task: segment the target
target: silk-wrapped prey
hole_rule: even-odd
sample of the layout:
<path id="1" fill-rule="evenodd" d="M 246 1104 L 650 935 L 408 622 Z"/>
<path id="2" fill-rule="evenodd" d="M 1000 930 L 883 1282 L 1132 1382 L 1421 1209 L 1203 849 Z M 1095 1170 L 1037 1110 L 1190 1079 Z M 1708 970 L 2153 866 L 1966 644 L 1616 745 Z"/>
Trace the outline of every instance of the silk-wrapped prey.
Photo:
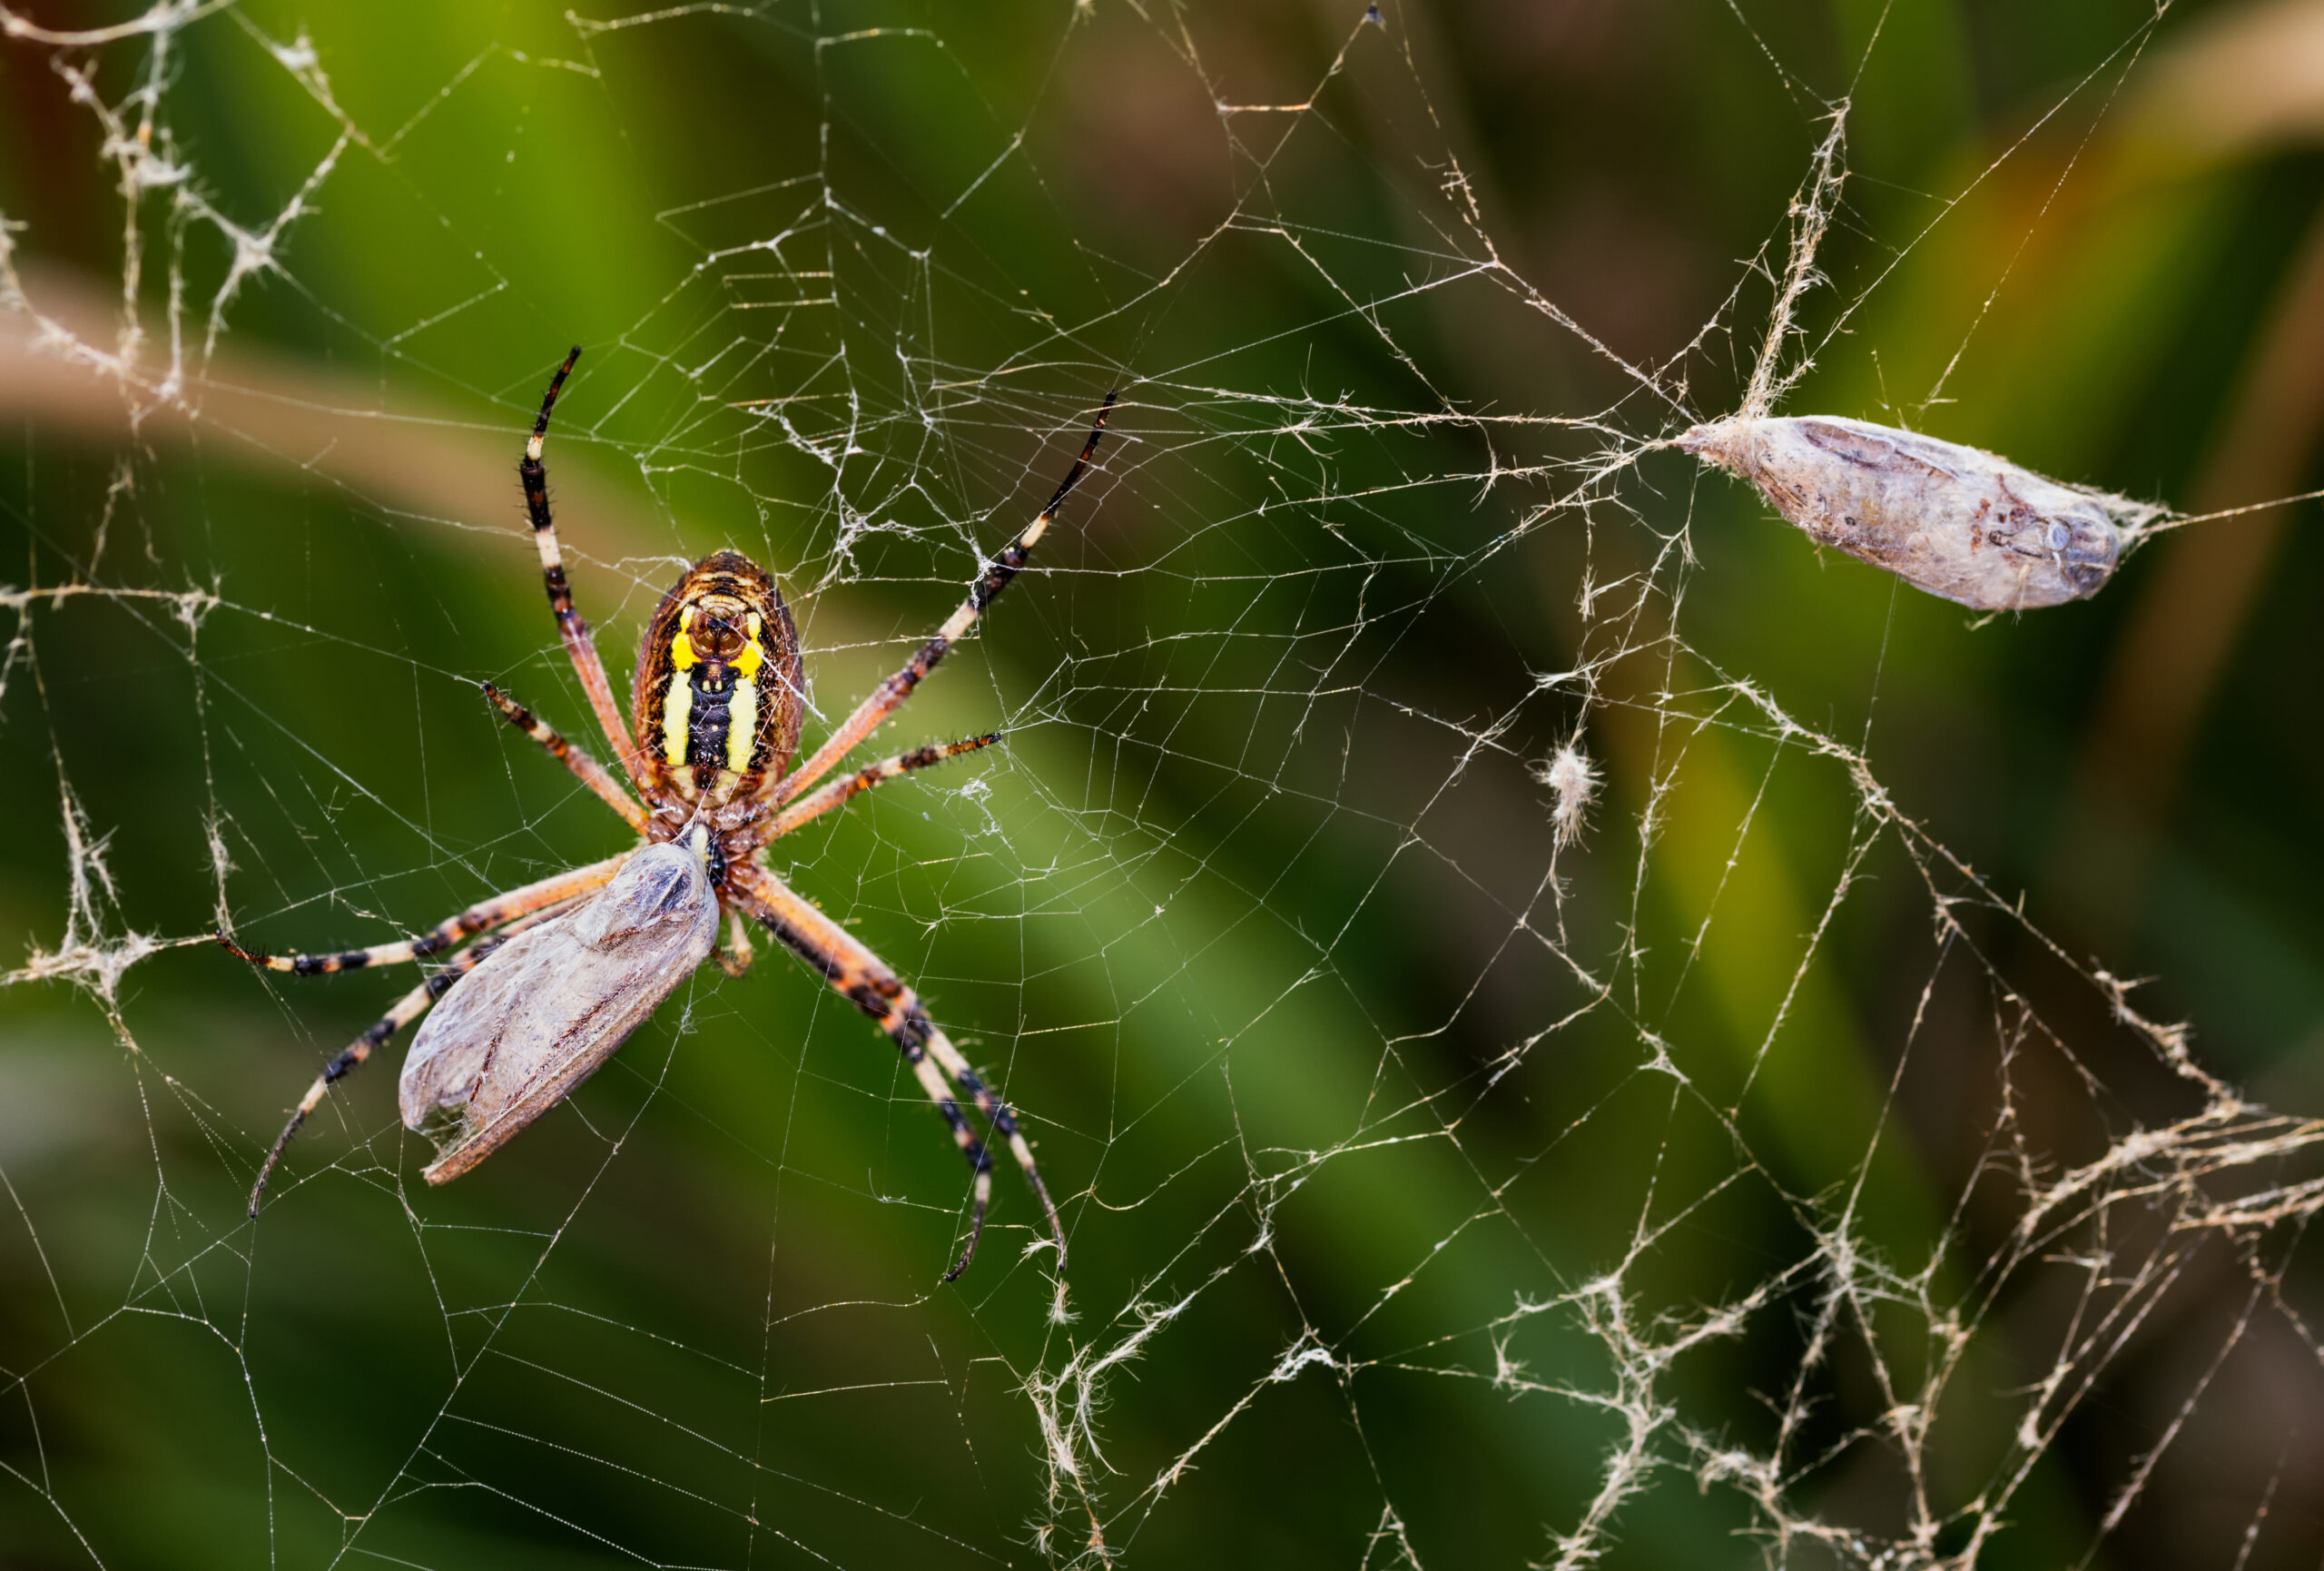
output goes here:
<path id="1" fill-rule="evenodd" d="M 438 1139 L 438 1157 L 422 1174 L 433 1185 L 462 1175 L 569 1095 L 708 957 L 715 942 L 721 909 L 699 851 L 674 842 L 644 846 L 627 859 L 608 884 L 564 914 L 508 941 L 457 983 L 428 1017 L 407 1055 L 399 1081 L 399 1104 L 406 1127 Z"/>
<path id="2" fill-rule="evenodd" d="M 1692 428 L 1677 445 L 1753 483 L 1782 516 L 1816 541 L 1886 569 L 1922 590 L 1980 610 L 2015 612 L 2093 596 L 2107 581 L 2138 533 L 2163 509 L 2048 479 L 1985 451 L 1853 419 L 1809 416 L 1758 419 L 1738 417 Z"/>

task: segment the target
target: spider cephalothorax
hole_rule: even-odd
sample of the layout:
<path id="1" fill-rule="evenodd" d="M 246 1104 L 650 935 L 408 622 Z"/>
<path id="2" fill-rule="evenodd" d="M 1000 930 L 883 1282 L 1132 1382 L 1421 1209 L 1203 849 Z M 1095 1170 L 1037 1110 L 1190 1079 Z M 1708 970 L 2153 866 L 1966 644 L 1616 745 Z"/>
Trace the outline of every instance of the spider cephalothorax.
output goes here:
<path id="1" fill-rule="evenodd" d="M 661 600 L 642 637 L 625 726 L 589 629 L 574 605 L 550 509 L 542 450 L 554 402 L 581 351 L 575 349 L 553 379 L 518 469 L 551 608 L 568 656 L 622 773 L 620 777 L 491 685 L 483 690 L 508 721 L 544 746 L 641 835 L 638 848 L 494 897 L 406 942 L 324 955 L 254 955 L 219 935 L 231 951 L 267 968 L 306 975 L 419 959 L 468 944 L 325 1066 L 260 1169 L 250 1200 L 253 1218 L 276 1161 L 330 1086 L 448 992 L 453 1001 L 427 1019 L 408 1053 L 399 1088 L 405 1124 L 437 1140 L 440 1151 L 423 1176 L 440 1183 L 467 1171 L 567 1095 L 713 952 L 721 917 L 732 924 L 720 963 L 738 976 L 751 962 L 743 918 L 757 920 L 887 1033 L 949 1126 L 974 1174 L 970 1236 L 947 1280 L 965 1268 L 975 1252 L 990 1196 L 990 1157 L 961 1106 L 971 1104 L 1009 1148 L 1041 1207 L 1063 1263 L 1063 1230 L 1017 1121 L 929 1016 L 914 992 L 866 946 L 783 883 L 760 857 L 764 845 L 881 782 L 998 741 L 994 735 L 916 748 L 815 786 L 891 714 L 1009 583 L 1089 464 L 1115 399 L 1109 393 L 1079 456 L 1043 511 L 983 571 L 966 602 L 794 771 L 804 705 L 803 663 L 795 626 L 771 576 L 739 552 L 723 550 L 697 561 Z"/>

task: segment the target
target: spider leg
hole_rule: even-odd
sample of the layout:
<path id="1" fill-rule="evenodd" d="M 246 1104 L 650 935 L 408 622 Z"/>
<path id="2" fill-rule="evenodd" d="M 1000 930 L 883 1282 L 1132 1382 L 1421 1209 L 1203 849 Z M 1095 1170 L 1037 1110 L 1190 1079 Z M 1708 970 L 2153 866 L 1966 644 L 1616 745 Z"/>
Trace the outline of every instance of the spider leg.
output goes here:
<path id="1" fill-rule="evenodd" d="M 1078 459 L 1042 511 L 987 567 L 964 602 L 903 667 L 884 680 L 800 767 L 783 780 L 774 795 L 778 804 L 790 802 L 824 775 L 902 704 L 955 642 L 966 635 L 983 610 L 1008 588 L 1089 466 L 1118 394 L 1109 390 Z"/>
<path id="2" fill-rule="evenodd" d="M 893 1040 L 924 1091 L 945 1119 L 975 1176 L 970 1238 L 944 1280 L 950 1281 L 966 1270 L 975 1255 L 990 1200 L 990 1157 L 962 1113 L 954 1088 L 970 1099 L 1008 1146 L 1044 1213 L 1063 1268 L 1067 1250 L 1061 1222 L 1013 1112 L 989 1088 L 927 1013 L 914 993 L 872 952 L 761 865 L 746 863 L 729 871 L 727 894 L 880 1026 Z"/>
<path id="3" fill-rule="evenodd" d="M 557 371 L 545 396 L 518 469 L 527 511 L 535 533 L 547 595 L 564 644 L 594 712 L 619 763 L 634 786 L 644 790 L 639 768 L 615 700 L 609 680 L 589 629 L 575 606 L 550 507 L 542 451 L 554 402 L 582 351 L 576 345 Z"/>
<path id="4" fill-rule="evenodd" d="M 402 942 L 330 954 L 267 954 L 245 951 L 221 931 L 216 941 L 238 958 L 266 969 L 302 975 L 324 974 L 343 970 L 412 962 L 448 949 L 476 934 L 608 883 L 631 853 L 625 852 L 598 863 L 571 870 L 501 894 L 449 918 L 425 934 Z"/>
<path id="5" fill-rule="evenodd" d="M 847 776 L 832 781 L 780 811 L 767 830 L 767 839 L 779 838 L 811 820 L 840 805 L 863 791 L 908 772 L 939 764 L 957 756 L 986 747 L 1000 740 L 998 732 L 950 744 L 931 744 L 866 766 Z"/>
<path id="6" fill-rule="evenodd" d="M 739 979 L 746 974 L 753 963 L 754 953 L 741 911 L 732 912 L 726 944 L 714 951 L 713 957 L 729 978 Z"/>
<path id="7" fill-rule="evenodd" d="M 510 724 L 537 743 L 568 769 L 585 786 L 613 808 L 635 830 L 644 834 L 647 815 L 605 767 L 584 749 L 573 746 L 559 733 L 490 683 L 480 683 L 483 693 Z"/>
<path id="8" fill-rule="evenodd" d="M 299 1103 L 262 1163 L 251 1192 L 248 1215 L 254 1220 L 272 1173 L 290 1143 L 328 1092 L 330 1087 L 357 1067 L 446 993 L 458 981 L 520 932 L 562 914 L 570 901 L 561 901 L 511 922 L 504 930 L 474 944 L 444 964 L 329 1062 Z"/>

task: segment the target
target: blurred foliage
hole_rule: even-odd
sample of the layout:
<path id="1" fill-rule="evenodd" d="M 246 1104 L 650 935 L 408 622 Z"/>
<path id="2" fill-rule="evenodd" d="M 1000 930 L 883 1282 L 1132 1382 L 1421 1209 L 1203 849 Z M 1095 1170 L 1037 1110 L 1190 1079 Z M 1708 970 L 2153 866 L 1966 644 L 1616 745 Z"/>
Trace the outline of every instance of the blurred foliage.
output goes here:
<path id="1" fill-rule="evenodd" d="M 2080 963 L 2152 978 L 2148 1013 L 2191 1022 L 2205 1061 L 2272 1106 L 2324 1106 L 2312 503 L 2177 531 L 2094 602 L 1977 627 L 1853 563 L 1819 558 L 1750 498 L 1658 452 L 1626 506 L 1536 521 L 1601 440 L 1528 416 L 1594 416 L 1639 441 L 1733 408 L 1827 106 L 1852 93 L 1842 218 L 1803 321 L 1818 364 L 1791 407 L 1904 421 L 2064 478 L 2220 509 L 2317 486 L 2324 420 L 2324 109 L 2251 62 L 2284 56 L 2318 7 L 2142 0 L 959 6 L 825 0 L 686 11 L 623 28 L 557 6 L 248 3 L 147 43 L 0 40 L 0 203 L 33 305 L 109 344 L 119 324 L 123 198 L 72 70 L 117 104 L 156 74 L 185 190 L 256 232 L 324 178 L 217 314 L 237 252 L 162 190 L 141 194 L 141 363 L 170 365 L 172 288 L 194 414 L 13 349 L 0 377 L 0 583 L 202 592 L 224 603 L 31 597 L 0 662 L 0 965 L 69 933 L 69 834 L 103 841 L 100 918 L 169 944 L 123 976 L 116 1004 L 59 980 L 0 989 L 0 1557 L 12 1565 L 869 1565 L 1066 1560 L 1077 1508 L 1043 1498 L 1042 1438 L 1019 1387 L 1102 1329 L 1219 1280 L 1125 1368 L 1102 1428 L 1109 1543 L 1135 1561 L 1520 1566 L 1552 1554 L 1597 1486 L 1616 1416 L 1561 1398 L 1512 1399 L 1489 1377 L 1498 1354 L 1551 1385 L 1600 1378 L 1586 1338 L 1529 1320 L 1496 1349 L 1492 1324 L 1622 1258 L 1653 1186 L 1708 1196 L 1631 1277 L 1649 1302 L 1711 1304 L 1798 1261 L 1810 1242 L 1768 1187 L 1728 1183 L 1729 1131 L 1639 1069 L 1642 1024 L 1738 1122 L 1767 1177 L 1817 1195 L 1862 1177 L 1866 1228 L 1902 1258 L 1986 1228 L 1995 1004 L 1945 967 L 1912 864 L 1885 845 L 1800 967 L 1851 848 L 1849 782 L 1742 729 L 1679 740 L 1658 689 L 1746 677 L 1826 735 L 1862 742 L 1893 797 Z M 1128 390 L 1106 466 L 988 630 L 883 737 L 1009 726 L 1006 753 L 905 782 L 786 842 L 774 863 L 930 993 L 962 1046 L 1000 1074 L 1068 1204 L 1081 1322 L 1057 1328 L 1015 1175 L 999 1174 L 996 1227 L 971 1274 L 935 1289 L 960 1216 L 959 1160 L 891 1053 L 842 1003 L 763 945 L 743 983 L 704 973 L 579 1098 L 472 1178 L 429 1192 L 401 1136 L 391 1056 L 334 1095 L 259 1220 L 240 1219 L 264 1142 L 321 1059 L 393 996 L 378 977 L 271 984 L 202 939 L 223 915 L 254 946 L 379 942 L 495 890 L 610 853 L 620 825 L 507 733 L 474 685 L 497 681 L 579 737 L 586 712 L 543 614 L 509 469 L 549 368 L 586 345 L 548 459 L 583 607 L 625 671 L 636 627 L 679 563 L 734 544 L 774 566 L 799 609 L 820 715 L 849 704 L 952 605 L 1068 461 L 1076 431 L 1118 380 Z M 2310 1565 L 2324 1546 L 2316 1356 L 2255 1331 L 2090 1565 L 2237 1565 L 2263 1489 L 2270 1511 L 2250 1565 Z M 2231 1270 L 2191 1278 L 2051 1450 L 1981 1564 L 2081 1561 L 2247 1284 Z M 1580 853 L 1552 872 L 1545 795 L 1524 768 L 1582 712 L 1534 677 L 1590 652 L 1583 575 L 1602 588 L 1685 525 L 1683 649 L 1654 671 L 1626 664 L 1588 734 L 1610 777 Z M 2099 1008 L 2024 930 L 1989 924 L 1993 953 L 2055 1025 L 2086 1049 L 2116 1128 L 2172 1114 Z M 1989 1398 L 2046 1374 L 2053 1304 L 2009 1304 L 1974 1347 L 1946 1482 L 1974 1491 L 2007 1440 Z M 1765 1321 L 1676 1375 L 1689 1421 L 1763 1444 L 1803 1336 Z M 1680 1475 L 1619 1518 L 1617 1564 L 1749 1565 L 1748 1517 Z M 1618 1009 L 1543 1037 L 1512 1076 L 1492 1067 L 1584 1001 L 1517 930 L 1563 920 L 1586 965 L 1649 956 Z M 1683 410 L 1492 277 L 1455 217 L 1472 199 L 1508 268 L 1612 353 L 1684 380 Z M 1803 1484 L 1812 1505 L 1895 1525 L 1901 1508 L 1872 1469 Z M 1858 1368 L 1836 1372 L 1818 1420 L 1836 1437 L 1880 1404 Z M 1278 430 L 1283 408 L 1482 417 Z M 45 29 L 96 28 L 133 15 L 96 5 L 17 6 Z M 1268 1379 L 1310 1338 L 1360 1363 Z M 1235 1414 L 1167 1490 L 1149 1482 Z"/>

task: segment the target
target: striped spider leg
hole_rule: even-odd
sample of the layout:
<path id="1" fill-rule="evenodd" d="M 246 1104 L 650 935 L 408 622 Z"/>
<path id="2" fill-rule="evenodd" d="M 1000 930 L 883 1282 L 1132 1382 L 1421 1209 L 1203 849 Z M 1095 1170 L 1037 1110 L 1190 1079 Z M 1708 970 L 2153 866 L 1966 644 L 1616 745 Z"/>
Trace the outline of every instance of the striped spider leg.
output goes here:
<path id="1" fill-rule="evenodd" d="M 1118 390 L 1108 391 L 1078 459 L 1040 513 L 989 564 L 961 606 L 901 669 L 884 680 L 799 768 L 781 782 L 774 797 L 778 805 L 791 802 L 856 747 L 908 699 L 922 679 L 1011 583 L 1089 467 L 1118 395 Z"/>
<path id="2" fill-rule="evenodd" d="M 754 917 L 892 1039 L 925 1092 L 943 1117 L 973 1173 L 972 1215 L 967 1244 L 942 1280 L 953 1281 L 969 1267 L 977 1250 L 991 1196 L 990 1157 L 960 1108 L 960 1096 L 966 1095 L 1006 1143 L 1047 1219 L 1062 1268 L 1067 1248 L 1059 1219 L 1030 1150 L 1009 1108 L 990 1091 L 922 1006 L 917 995 L 871 950 L 795 892 L 761 864 L 735 869 L 728 877 L 728 900 Z"/>
<path id="3" fill-rule="evenodd" d="M 542 567 L 545 591 L 564 645 L 599 722 L 633 784 L 637 777 L 602 661 L 588 627 L 574 604 L 550 507 L 542 451 L 553 406 L 582 351 L 576 345 L 552 377 L 518 466 L 520 483 Z M 501 938 L 556 914 L 572 898 L 611 881 L 625 855 L 509 893 L 442 923 L 430 933 L 405 943 L 335 954 L 263 956 L 242 950 L 221 932 L 218 941 L 239 958 L 265 968 L 308 975 L 426 958 L 494 926 L 516 923 Z M 488 943 L 470 949 L 406 997 L 327 1065 L 296 1109 L 262 1164 L 250 1199 L 250 1216 L 255 1217 L 271 1176 L 288 1145 L 331 1085 L 350 1072 L 499 945 Z M 635 829 L 643 833 L 647 815 L 599 762 L 488 682 L 481 689 L 508 722 L 537 743 Z"/>
<path id="4" fill-rule="evenodd" d="M 483 694 L 510 725 L 538 744 L 626 822 L 635 831 L 645 832 L 646 813 L 600 763 L 585 750 L 568 743 L 560 734 L 488 681 L 479 684 Z"/>
<path id="5" fill-rule="evenodd" d="M 1060 1220 L 1014 1115 L 987 1087 L 911 992 L 877 955 L 783 883 L 763 862 L 754 861 L 730 873 L 728 900 L 750 913 L 888 1033 L 945 1121 L 974 1173 L 970 1237 L 943 1280 L 951 1281 L 969 1267 L 978 1248 L 990 1198 L 990 1157 L 962 1113 L 955 1089 L 968 1097 L 1008 1145 L 1049 1222 L 1061 1270 L 1068 1251 Z M 771 842 L 889 779 L 996 743 L 998 733 L 950 744 L 930 744 L 872 764 L 803 795 L 909 699 L 919 685 L 1016 578 L 1091 464 L 1118 393 L 1109 390 L 1074 463 L 1040 512 L 987 565 L 962 604 L 904 666 L 881 683 L 796 771 L 773 784 L 769 797 L 781 808 L 763 834 Z"/>
<path id="6" fill-rule="evenodd" d="M 452 987 L 455 983 L 515 937 L 535 926 L 566 914 L 573 902 L 566 899 L 510 921 L 506 926 L 469 945 L 428 976 L 329 1062 L 297 1106 L 261 1165 L 251 1194 L 249 1215 L 255 1219 L 260 1201 L 284 1151 L 334 1083 L 360 1064 Z"/>
<path id="7" fill-rule="evenodd" d="M 448 918 L 423 934 L 399 943 L 333 953 L 267 955 L 244 950 L 222 932 L 217 941 L 236 957 L 261 968 L 306 977 L 346 970 L 418 962 L 497 928 L 503 932 L 465 951 L 400 1001 L 327 1064 L 294 1111 L 263 1161 L 251 1192 L 248 1213 L 255 1219 L 263 1192 L 282 1153 L 333 1083 L 353 1070 L 514 934 L 558 914 L 562 908 L 613 879 L 630 852 L 515 889 Z"/>
<path id="8" fill-rule="evenodd" d="M 433 1184 L 460 1176 L 566 1096 L 707 958 L 738 976 L 751 963 L 744 917 L 758 921 L 872 1018 L 896 1044 L 969 1161 L 975 1183 L 970 1235 L 946 1281 L 973 1260 L 990 1207 L 991 1160 L 961 1106 L 971 1104 L 1009 1148 L 1039 1204 L 1063 1264 L 1063 1226 L 1014 1115 L 930 1018 L 916 995 L 878 956 L 786 885 L 761 860 L 765 846 L 884 782 L 993 744 L 998 734 L 920 746 L 815 786 L 879 727 L 1009 585 L 1089 467 L 1116 398 L 1109 392 L 1072 468 L 1041 512 L 981 572 L 966 600 L 908 663 L 865 698 L 802 766 L 793 771 L 804 707 L 803 667 L 795 625 L 772 578 L 740 552 L 719 551 L 695 563 L 664 597 L 641 638 L 625 728 L 592 636 L 575 606 L 549 504 L 543 451 L 551 410 L 580 352 L 576 348 L 555 373 L 518 469 L 558 634 L 619 766 L 619 776 L 489 683 L 483 691 L 505 719 L 544 748 L 642 837 L 638 848 L 497 896 L 405 942 L 333 954 L 254 955 L 219 935 L 230 951 L 258 966 L 303 975 L 423 959 L 493 931 L 423 983 L 325 1066 L 266 1159 L 251 1194 L 251 1213 L 287 1144 L 332 1085 L 439 1000 L 412 1040 L 399 1084 L 405 1125 L 438 1138 L 439 1156 L 422 1174 Z M 715 942 L 721 916 L 732 924 L 725 945 Z"/>
<path id="9" fill-rule="evenodd" d="M 610 682 L 590 631 L 575 605 L 550 506 L 543 450 L 554 403 L 583 350 L 575 345 L 556 373 L 545 395 L 519 467 L 519 477 L 543 573 L 545 591 L 562 640 L 603 733 L 631 783 L 643 787 L 628 730 L 623 726 Z"/>

